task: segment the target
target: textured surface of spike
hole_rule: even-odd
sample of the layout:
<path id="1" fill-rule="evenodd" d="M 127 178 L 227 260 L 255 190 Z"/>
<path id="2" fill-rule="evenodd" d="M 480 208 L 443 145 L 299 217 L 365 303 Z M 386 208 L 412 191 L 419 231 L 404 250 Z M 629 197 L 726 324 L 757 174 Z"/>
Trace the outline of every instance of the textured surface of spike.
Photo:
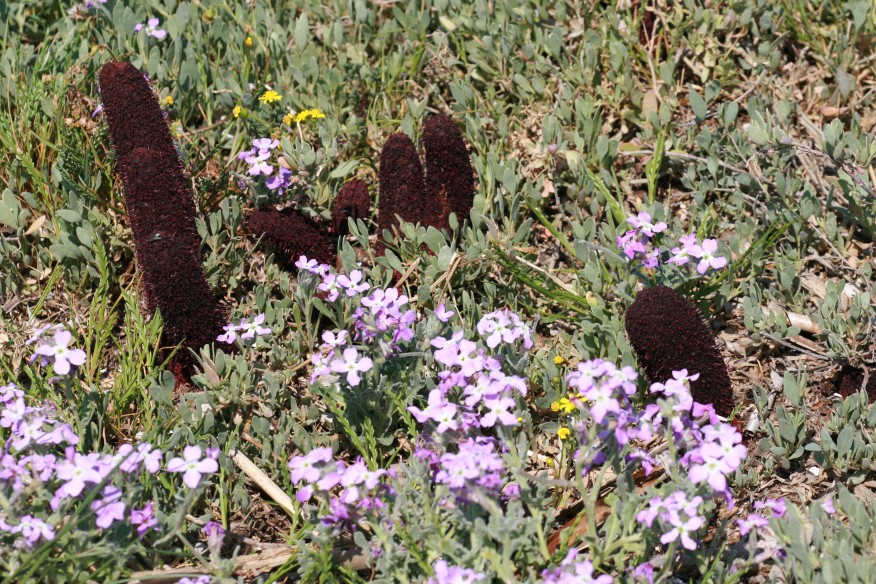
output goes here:
<path id="1" fill-rule="evenodd" d="M 124 187 L 124 198 L 134 237 L 136 257 L 147 306 L 151 312 L 160 311 L 163 323 L 163 343 L 166 348 L 184 344 L 174 358 L 187 377 L 194 373 L 195 360 L 189 349 L 197 352 L 202 347 L 215 341 L 226 321 L 222 311 L 207 281 L 200 252 L 200 241 L 195 222 L 196 210 L 189 181 L 175 152 L 170 154 L 145 148 L 136 148 L 118 161 Z"/>
<path id="2" fill-rule="evenodd" d="M 402 133 L 396 133 L 389 137 L 381 152 L 379 173 L 380 191 L 378 222 L 378 242 L 382 241 L 384 229 L 394 233 L 398 226 L 397 216 L 410 223 L 425 222 L 427 201 L 423 171 L 416 148 L 408 136 Z"/>
<path id="3" fill-rule="evenodd" d="M 295 270 L 294 264 L 302 254 L 323 264 L 334 265 L 336 256 L 336 238 L 328 235 L 325 228 L 291 207 L 280 211 L 273 208 L 253 211 L 247 220 L 247 227 L 256 235 L 275 248 L 275 258 L 279 265 L 289 271 Z"/>
<path id="4" fill-rule="evenodd" d="M 163 115 L 157 99 L 143 73 L 131 64 L 124 62 L 108 62 L 101 69 L 99 76 L 100 93 L 116 157 L 119 164 L 134 148 L 145 148 L 171 156 L 177 156 L 177 151 L 167 123 Z"/>
<path id="5" fill-rule="evenodd" d="M 833 379 L 833 391 L 845 397 L 847 397 L 860 390 L 865 385 L 865 370 L 846 364 L 836 374 Z M 876 370 L 870 368 L 866 377 L 866 385 L 865 389 L 868 395 L 870 404 L 876 402 Z"/>
<path id="6" fill-rule="evenodd" d="M 424 122 L 421 140 L 425 153 L 426 174 L 425 178 L 428 200 L 434 203 L 426 208 L 427 216 L 423 221 L 438 228 L 448 228 L 448 214 L 455 213 L 460 224 L 467 219 L 474 202 L 475 191 L 474 174 L 468 150 L 462 133 L 452 118 L 444 115 L 434 115 Z"/>
<path id="7" fill-rule="evenodd" d="M 641 291 L 626 312 L 625 327 L 640 364 L 651 382 L 664 382 L 672 378 L 673 371 L 687 369 L 689 374 L 699 373 L 700 377 L 691 383 L 692 394 L 695 401 L 712 405 L 720 416 L 729 416 L 735 403 L 726 364 L 718 347 L 716 338 L 698 309 L 693 303 L 670 288 L 660 285 Z"/>
<path id="8" fill-rule="evenodd" d="M 364 181 L 355 178 L 344 185 L 333 202 L 331 211 L 333 228 L 333 233 L 340 236 L 348 234 L 348 220 L 368 219 L 370 215 L 371 201 L 367 186 Z"/>

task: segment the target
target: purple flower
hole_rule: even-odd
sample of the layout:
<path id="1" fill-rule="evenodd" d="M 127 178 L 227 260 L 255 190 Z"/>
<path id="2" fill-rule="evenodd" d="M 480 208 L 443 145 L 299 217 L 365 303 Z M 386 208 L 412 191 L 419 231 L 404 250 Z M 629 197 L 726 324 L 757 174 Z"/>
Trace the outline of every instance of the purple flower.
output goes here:
<path id="1" fill-rule="evenodd" d="M 836 513 L 836 509 L 834 504 L 833 497 L 829 495 L 822 500 L 821 503 L 822 508 L 828 515 L 832 515 Z"/>
<path id="2" fill-rule="evenodd" d="M 751 514 L 745 519 L 738 519 L 737 524 L 739 528 L 740 535 L 743 536 L 747 535 L 752 529 L 757 529 L 768 526 L 769 523 L 767 519 L 758 514 Z"/>
<path id="3" fill-rule="evenodd" d="M 441 303 L 438 307 L 435 308 L 434 313 L 436 317 L 439 321 L 444 323 L 448 322 L 455 313 L 454 311 L 447 310 L 445 304 Z"/>
<path id="4" fill-rule="evenodd" d="M 323 275 L 327 270 L 328 266 L 321 264 L 315 259 L 309 259 L 305 256 L 301 255 L 294 265 L 299 269 L 307 271 L 315 275 Z"/>
<path id="5" fill-rule="evenodd" d="M 626 257 L 631 260 L 635 258 L 637 254 L 646 254 L 646 249 L 643 242 L 637 239 L 638 234 L 634 229 L 626 232 L 623 236 L 616 236 L 616 243 L 618 248 L 621 249 Z"/>
<path id="6" fill-rule="evenodd" d="M 690 533 L 694 533 L 702 526 L 704 522 L 702 518 L 698 516 L 682 518 L 677 511 L 669 511 L 667 518 L 668 522 L 672 527 L 669 531 L 663 534 L 660 539 L 661 543 L 666 544 L 673 542 L 680 538 L 683 547 L 691 551 L 696 549 L 696 542 L 690 537 Z"/>
<path id="7" fill-rule="evenodd" d="M 367 282 L 363 282 L 363 275 L 361 270 L 353 270 L 349 276 L 342 275 L 337 278 L 338 285 L 345 290 L 347 296 L 352 297 L 367 292 L 370 286 Z"/>
<path id="8" fill-rule="evenodd" d="M 39 346 L 36 350 L 34 356 L 40 356 L 52 360 L 54 371 L 60 375 L 65 375 L 69 373 L 72 366 L 80 366 L 84 364 L 86 359 L 86 354 L 83 350 L 77 349 L 69 349 L 68 346 L 72 338 L 71 332 L 64 330 L 55 333 L 53 338 L 54 344 L 44 343 Z"/>
<path id="9" fill-rule="evenodd" d="M 242 321 L 238 329 L 244 331 L 240 336 L 242 338 L 253 338 L 257 335 L 266 335 L 272 333 L 270 328 L 259 326 L 265 321 L 265 314 L 261 313 L 250 322 L 245 320 Z"/>
<path id="10" fill-rule="evenodd" d="M 486 575 L 473 570 L 449 565 L 446 560 L 440 559 L 433 564 L 434 576 L 426 580 L 425 584 L 469 584 L 486 579 Z"/>
<path id="11" fill-rule="evenodd" d="M 234 343 L 237 337 L 236 331 L 238 330 L 238 326 L 233 323 L 224 326 L 225 334 L 217 336 L 217 341 L 224 342 L 229 344 Z"/>
<path id="12" fill-rule="evenodd" d="M 367 372 L 373 368 L 373 362 L 370 358 L 366 357 L 359 358 L 357 350 L 353 348 L 348 348 L 343 351 L 343 359 L 335 359 L 330 364 L 331 370 L 337 373 L 346 373 L 346 379 L 349 385 L 355 387 L 359 385 L 361 381 L 360 372 Z"/>
<path id="13" fill-rule="evenodd" d="M 757 510 L 770 509 L 773 513 L 773 517 L 780 518 L 784 516 L 786 512 L 786 504 L 784 498 L 776 499 L 770 498 L 760 502 L 755 502 L 754 507 Z"/>
<path id="14" fill-rule="evenodd" d="M 483 403 L 487 409 L 487 413 L 481 418 L 480 425 L 483 427 L 492 427 L 498 422 L 504 425 L 509 426 L 517 425 L 517 416 L 508 410 L 515 407 L 515 400 L 510 398 L 496 398 L 494 399 L 485 399 Z"/>
<path id="15" fill-rule="evenodd" d="M 92 502 L 91 509 L 97 514 L 96 525 L 104 529 L 108 528 L 116 521 L 124 519 L 126 506 L 121 500 L 122 491 L 118 488 L 113 486 L 106 486 L 103 491 L 104 498 Z"/>
<path id="16" fill-rule="evenodd" d="M 157 28 L 160 23 L 160 19 L 153 17 L 148 20 L 146 26 L 141 23 L 136 24 L 134 28 L 134 32 L 140 32 L 141 30 L 145 30 L 147 36 L 151 36 L 159 40 L 163 40 L 168 33 L 164 30 Z"/>
<path id="17" fill-rule="evenodd" d="M 151 500 L 141 509 L 132 508 L 130 515 L 130 522 L 132 526 L 136 527 L 137 537 L 142 539 L 148 531 L 153 530 L 157 531 L 159 529 L 157 523 L 154 513 L 154 504 Z"/>
<path id="18" fill-rule="evenodd" d="M 191 578 L 185 577 L 177 581 L 177 584 L 210 584 L 211 580 L 211 577 L 207 575 L 202 575 L 195 578 Z"/>
<path id="19" fill-rule="evenodd" d="M 225 537 L 226 531 L 221 524 L 215 521 L 209 521 L 203 526 L 202 530 L 207 539 L 207 547 L 215 553 L 220 552 Z"/>
<path id="20" fill-rule="evenodd" d="M 291 482 L 296 485 L 303 480 L 313 484 L 320 478 L 321 472 L 317 465 L 321 463 L 328 463 L 332 458 L 332 450 L 330 447 L 316 448 L 304 456 L 299 456 L 291 458 L 287 465 L 291 472 Z"/>
<path id="21" fill-rule="evenodd" d="M 571 549 L 561 563 L 559 567 L 552 570 L 548 569 L 544 570 L 542 574 L 543 578 L 542 584 L 611 584 L 613 580 L 610 575 L 601 575 L 594 578 L 593 573 L 594 568 L 590 560 L 575 561 L 578 553 L 577 549 Z"/>
<path id="22" fill-rule="evenodd" d="M 202 449 L 196 445 L 184 447 L 184 458 L 176 457 L 169 461 L 166 468 L 167 472 L 183 472 L 183 481 L 186 486 L 192 489 L 196 488 L 200 482 L 202 475 L 212 474 L 218 471 L 218 463 L 214 458 L 206 457 L 202 459 Z"/>
<path id="23" fill-rule="evenodd" d="M 87 483 L 98 484 L 103 479 L 103 475 L 95 469 L 95 459 L 79 453 L 71 452 L 71 456 L 56 466 L 56 477 L 66 482 L 56 491 L 56 495 L 62 497 L 76 497 L 83 491 Z"/>
<path id="24" fill-rule="evenodd" d="M 654 235 L 667 229 L 667 225 L 665 222 L 661 222 L 654 224 L 649 213 L 643 211 L 634 216 L 630 216 L 627 220 L 629 224 L 635 228 L 640 230 L 642 234 L 649 238 L 654 236 Z"/>
<path id="25" fill-rule="evenodd" d="M 279 140 L 268 138 L 261 138 L 259 139 L 254 139 L 252 142 L 253 147 L 260 152 L 268 152 L 273 149 L 277 148 L 280 144 Z"/>
<path id="26" fill-rule="evenodd" d="M 458 409 L 456 405 L 446 401 L 441 390 L 436 388 L 430 391 L 427 408 L 423 410 L 411 405 L 407 408 L 419 423 L 423 424 L 430 420 L 432 420 L 438 423 L 437 432 L 442 433 L 447 430 L 456 430 L 458 427 L 458 422 L 456 416 Z"/>
<path id="27" fill-rule="evenodd" d="M 54 528 L 42 520 L 31 515 L 24 515 L 19 520 L 18 526 L 9 526 L 7 532 L 20 534 L 24 539 L 28 547 L 31 547 L 41 539 L 48 541 L 52 541 L 55 537 Z"/>
<path id="28" fill-rule="evenodd" d="M 702 276 L 709 268 L 718 269 L 723 268 L 727 263 L 727 258 L 714 255 L 717 250 L 717 241 L 714 239 L 705 239 L 701 245 L 694 245 L 688 251 L 689 255 L 700 259 L 696 269 Z"/>

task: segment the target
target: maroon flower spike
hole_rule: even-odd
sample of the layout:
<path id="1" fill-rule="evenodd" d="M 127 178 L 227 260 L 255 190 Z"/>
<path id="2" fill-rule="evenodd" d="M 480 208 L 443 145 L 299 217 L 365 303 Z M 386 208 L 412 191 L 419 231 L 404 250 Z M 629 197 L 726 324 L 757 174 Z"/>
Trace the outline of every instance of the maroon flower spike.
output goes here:
<path id="1" fill-rule="evenodd" d="M 713 406 L 717 414 L 727 417 L 731 414 L 734 404 L 732 389 L 727 368 L 719 349 L 715 337 L 696 306 L 672 289 L 664 286 L 656 286 L 640 292 L 632 305 L 627 309 L 625 326 L 630 341 L 647 376 L 651 382 L 664 382 L 672 377 L 673 371 L 687 369 L 689 376 L 699 372 L 699 378 L 691 383 L 692 394 L 695 401 Z"/>
<path id="2" fill-rule="evenodd" d="M 460 223 L 466 220 L 473 205 L 475 194 L 474 173 L 465 141 L 462 133 L 456 124 L 450 117 L 443 115 L 434 115 L 424 122 L 421 143 L 425 149 L 427 199 L 433 203 L 426 208 L 427 216 L 423 222 L 440 229 L 449 227 L 448 217 L 450 213 L 455 213 Z M 435 203 L 439 201 L 443 202 L 443 209 Z"/>
<path id="3" fill-rule="evenodd" d="M 367 186 L 364 181 L 355 178 L 344 185 L 333 202 L 331 210 L 334 235 L 342 236 L 348 234 L 348 219 L 367 219 L 370 215 L 370 209 L 371 201 Z"/>
<path id="4" fill-rule="evenodd" d="M 324 227 L 292 208 L 287 208 L 281 211 L 271 208 L 252 211 L 247 221 L 247 227 L 256 235 L 261 237 L 276 248 L 275 258 L 280 266 L 284 269 L 292 271 L 299 256 L 304 255 L 309 259 L 316 259 L 319 263 L 334 265 L 336 256 L 336 239 L 328 235 Z"/>
<path id="5" fill-rule="evenodd" d="M 177 151 L 167 124 L 157 99 L 143 73 L 131 64 L 124 62 L 108 62 L 102 68 L 99 75 L 100 92 L 118 164 L 135 148 L 145 148 L 171 156 L 177 156 Z"/>
<path id="6" fill-rule="evenodd" d="M 380 194 L 378 220 L 378 246 L 382 248 L 383 231 L 396 231 L 399 224 L 397 216 L 409 223 L 426 223 L 428 201 L 426 195 L 423 171 L 416 148 L 410 139 L 404 133 L 395 133 L 390 136 L 383 148 L 380 159 L 379 178 Z"/>
<path id="7" fill-rule="evenodd" d="M 149 312 L 159 310 L 163 321 L 163 343 L 165 347 L 174 347 L 182 343 L 182 348 L 174 357 L 175 369 L 188 379 L 194 372 L 195 358 L 191 352 L 215 341 L 227 321 L 206 279 L 199 247 L 200 241 L 195 224 L 195 206 L 190 185 L 177 156 L 145 148 L 135 148 L 118 163 L 124 187 L 124 197 L 133 232 L 137 262 Z"/>
<path id="8" fill-rule="evenodd" d="M 103 66 L 99 76 L 101 96 L 116 157 L 116 165 L 124 186 L 124 198 L 133 234 L 137 262 L 148 311 L 159 310 L 163 321 L 163 343 L 166 348 L 183 344 L 171 365 L 180 382 L 194 374 L 195 359 L 189 349 L 196 351 L 215 340 L 227 321 L 206 279 L 200 249 L 200 241 L 195 224 L 196 212 L 192 190 L 157 100 L 142 72 L 128 63 L 110 62 Z"/>
<path id="9" fill-rule="evenodd" d="M 864 384 L 865 378 L 865 370 L 847 364 L 840 369 L 834 377 L 833 381 L 834 385 L 834 391 L 845 397 L 847 397 L 860 390 Z M 870 403 L 876 402 L 876 370 L 870 369 L 865 390 L 868 395 Z"/>

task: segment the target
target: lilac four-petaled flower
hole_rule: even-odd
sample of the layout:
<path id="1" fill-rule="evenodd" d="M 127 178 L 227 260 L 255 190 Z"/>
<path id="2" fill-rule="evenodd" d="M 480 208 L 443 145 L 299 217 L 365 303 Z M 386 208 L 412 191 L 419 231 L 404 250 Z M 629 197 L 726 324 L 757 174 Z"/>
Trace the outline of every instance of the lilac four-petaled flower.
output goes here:
<path id="1" fill-rule="evenodd" d="M 200 482 L 202 475 L 208 475 L 217 472 L 219 467 L 216 459 L 209 456 L 202 456 L 202 450 L 198 445 L 184 447 L 183 458 L 176 457 L 169 461 L 166 468 L 168 472 L 183 472 L 183 481 L 186 486 L 192 489 L 196 488 Z"/>

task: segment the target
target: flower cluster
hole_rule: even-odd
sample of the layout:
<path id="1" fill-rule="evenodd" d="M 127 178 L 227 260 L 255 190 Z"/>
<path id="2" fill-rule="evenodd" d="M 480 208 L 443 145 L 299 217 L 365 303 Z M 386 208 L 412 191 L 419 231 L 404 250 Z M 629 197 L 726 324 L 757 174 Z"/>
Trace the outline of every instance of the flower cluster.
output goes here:
<path id="1" fill-rule="evenodd" d="M 754 509 L 761 513 L 754 513 L 743 519 L 737 519 L 737 524 L 739 529 L 740 535 L 745 536 L 754 529 L 760 529 L 769 525 L 769 518 L 765 516 L 765 512 L 769 511 L 772 518 L 781 518 L 785 517 L 787 511 L 785 499 L 774 499 L 770 498 L 763 501 L 754 502 Z M 837 512 L 830 497 L 822 501 L 822 507 L 826 513 L 831 514 Z"/>
<path id="2" fill-rule="evenodd" d="M 279 196 L 291 187 L 302 188 L 307 185 L 308 175 L 306 171 L 295 173 L 284 166 L 284 162 L 278 161 L 276 166 L 271 163 L 274 152 L 280 145 L 280 140 L 269 138 L 259 138 L 252 141 L 252 149 L 241 152 L 237 155 L 238 160 L 243 160 L 248 165 L 247 174 L 254 178 L 265 177 L 265 187 Z"/>
<path id="3" fill-rule="evenodd" d="M 261 313 L 251 320 L 244 318 L 236 326 L 233 322 L 223 327 L 225 333 L 218 336 L 216 340 L 222 342 L 230 344 L 235 342 L 236 339 L 253 339 L 257 336 L 263 336 L 272 333 L 270 328 L 261 326 L 265 320 L 265 314 Z"/>
<path id="4" fill-rule="evenodd" d="M 328 502 L 330 513 L 321 520 L 326 525 L 353 527 L 368 512 L 379 510 L 385 507 L 383 498 L 391 495 L 392 491 L 381 479 L 389 474 L 386 470 L 380 469 L 373 471 L 369 469 L 362 458 L 350 465 L 338 460 L 333 460 L 332 449 L 328 447 L 314 449 L 306 455 L 292 457 L 287 464 L 293 485 L 299 486 L 295 496 L 298 501 L 305 503 L 318 495 Z"/>
<path id="5" fill-rule="evenodd" d="M 693 259 L 697 259 L 696 270 L 702 276 L 710 269 L 719 269 L 726 266 L 727 258 L 717 255 L 717 241 L 713 239 L 706 239 L 699 243 L 694 233 L 679 238 L 679 244 L 669 249 L 662 250 L 651 241 L 659 234 L 666 231 L 668 226 L 664 221 L 654 223 L 650 214 L 644 211 L 628 217 L 627 222 L 634 228 L 615 238 L 617 246 L 629 261 L 641 261 L 645 268 L 657 268 L 661 262 L 681 266 L 689 263 Z"/>
<path id="6" fill-rule="evenodd" d="M 28 405 L 23 391 L 12 383 L 0 387 L 0 430 L 5 436 L 0 457 L 0 498 L 10 503 L 0 513 L 0 550 L 8 540 L 15 546 L 29 549 L 42 541 L 55 539 L 58 524 L 71 507 L 99 490 L 90 505 L 95 527 L 104 530 L 126 520 L 139 538 L 158 528 L 152 500 L 139 507 L 135 506 L 135 494 L 124 491 L 124 486 L 143 473 L 156 474 L 161 468 L 164 453 L 147 442 L 121 445 L 114 453 L 80 452 L 75 448 L 81 440 L 70 424 L 60 421 L 55 406 L 49 403 L 39 406 Z M 202 458 L 200 446 L 187 446 L 183 458 L 172 458 L 165 466 L 165 472 L 182 472 L 185 485 L 194 490 L 202 481 L 202 477 L 218 471 L 218 449 L 209 450 L 206 458 Z M 54 344 L 44 343 L 37 348 L 63 346 L 70 354 L 77 350 L 68 348 L 68 341 Z M 55 353 L 54 369 L 59 370 L 59 356 Z M 15 509 L 26 509 L 29 513 L 17 515 Z M 54 336 L 69 334 L 61 329 Z M 47 356 L 46 349 L 36 355 Z M 38 333 L 34 341 L 42 340 Z"/>
<path id="7" fill-rule="evenodd" d="M 684 370 L 674 372 L 671 380 L 650 385 L 650 391 L 657 399 L 639 412 L 633 408 L 629 398 L 636 393 L 636 372 L 630 367 L 619 368 L 603 360 L 598 359 L 581 363 L 567 375 L 567 382 L 574 391 L 570 400 L 584 415 L 576 427 L 581 448 L 574 455 L 585 472 L 593 465 L 603 464 L 608 458 L 623 453 L 628 464 L 639 465 L 649 474 L 658 463 L 648 452 L 637 445 L 649 441 L 655 436 L 666 436 L 672 440 L 680 468 L 671 474 L 687 478 L 666 488 L 674 489 L 665 496 L 654 496 L 648 500 L 648 506 L 638 513 L 637 520 L 650 528 L 656 521 L 661 531 L 660 543 L 669 544 L 678 540 L 686 550 L 696 549 L 695 533 L 705 525 L 704 508 L 706 500 L 722 495 L 729 506 L 733 503 L 726 477 L 740 467 L 747 451 L 741 443 L 742 437 L 733 427 L 718 420 L 712 407 L 695 402 L 690 392 L 690 384 L 698 378 L 698 374 L 690 375 Z"/>

